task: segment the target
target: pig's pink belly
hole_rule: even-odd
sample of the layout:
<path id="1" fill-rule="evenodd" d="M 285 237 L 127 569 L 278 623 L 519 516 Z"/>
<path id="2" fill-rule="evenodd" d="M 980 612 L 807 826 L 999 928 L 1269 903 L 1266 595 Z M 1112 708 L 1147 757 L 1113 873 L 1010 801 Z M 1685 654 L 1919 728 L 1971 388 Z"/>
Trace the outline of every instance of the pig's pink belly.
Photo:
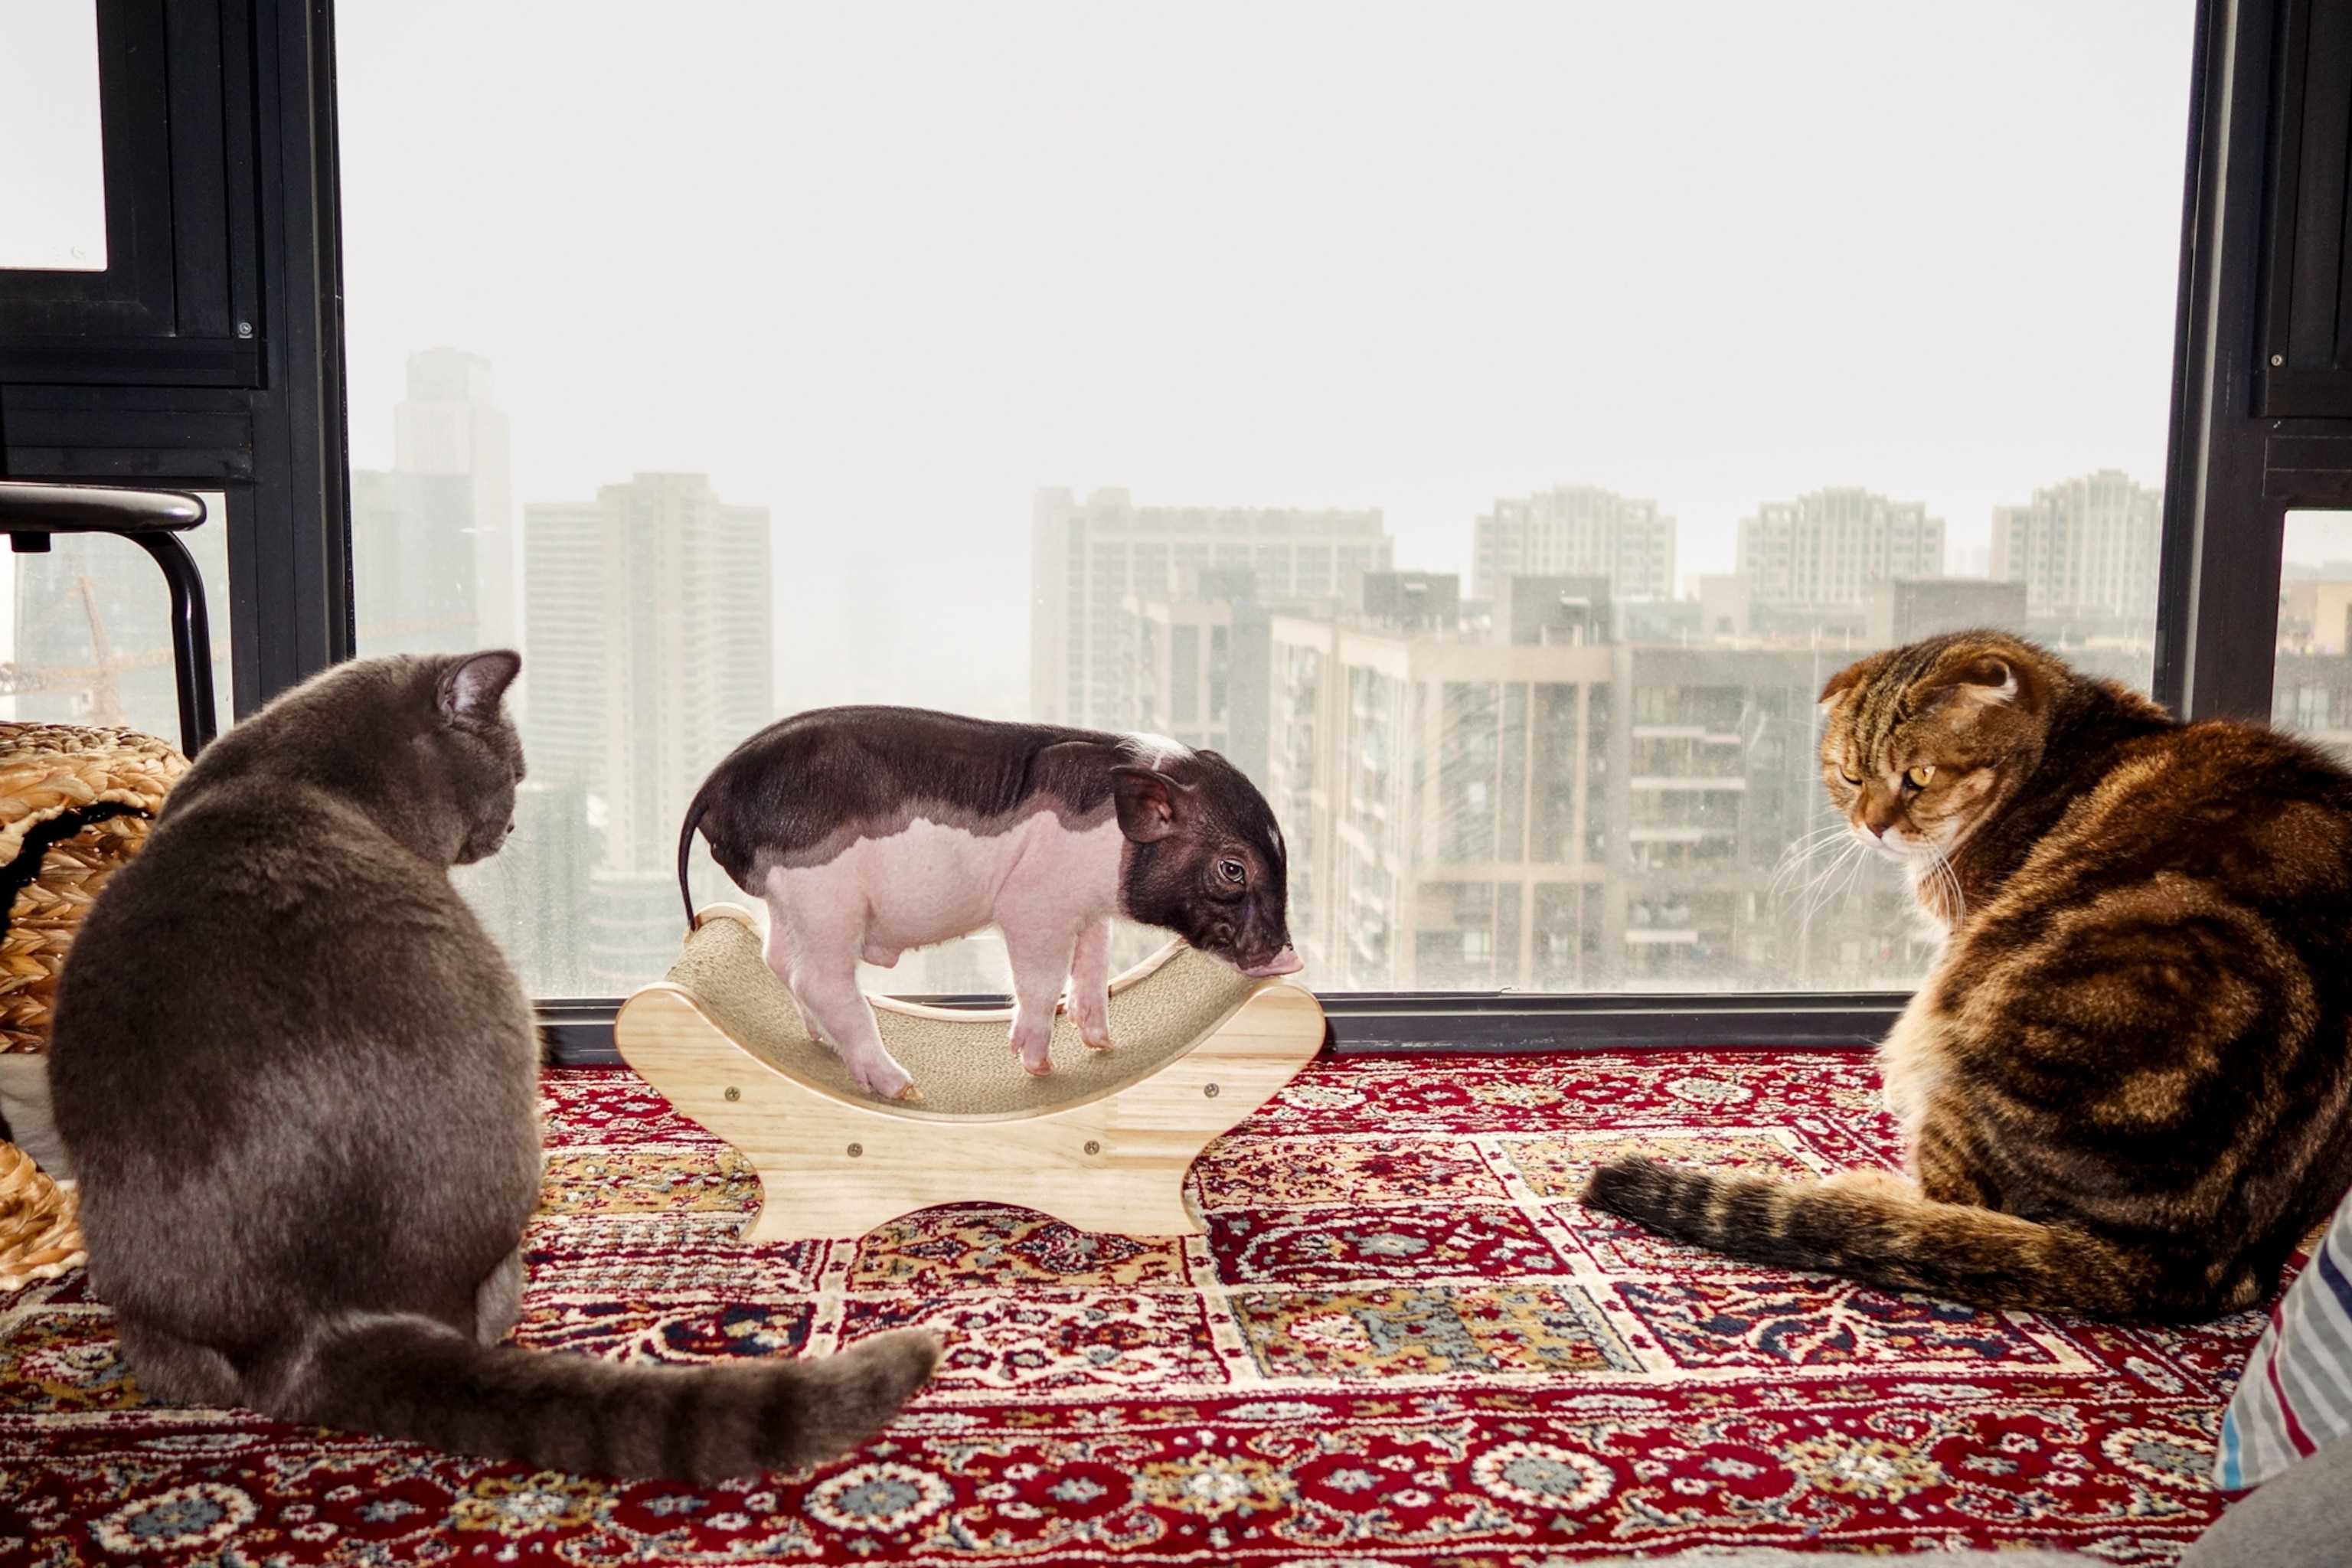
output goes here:
<path id="1" fill-rule="evenodd" d="M 824 866 L 772 869 L 767 885 L 772 910 L 805 935 L 826 934 L 857 940 L 872 957 L 946 941 L 990 924 L 1039 919 L 1072 929 L 1102 901 L 1112 879 L 1097 863 L 1108 847 L 1115 874 L 1118 832 L 1115 821 L 1102 829 L 1072 834 L 1049 815 L 1039 815 L 999 835 L 981 835 L 917 817 L 905 830 L 885 838 L 861 838 Z"/>

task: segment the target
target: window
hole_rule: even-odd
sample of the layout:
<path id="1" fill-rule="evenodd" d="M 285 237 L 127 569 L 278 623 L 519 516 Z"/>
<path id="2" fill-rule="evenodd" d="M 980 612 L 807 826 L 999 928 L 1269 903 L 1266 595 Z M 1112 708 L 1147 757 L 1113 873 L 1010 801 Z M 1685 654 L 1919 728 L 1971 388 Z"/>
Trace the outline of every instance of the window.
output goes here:
<path id="1" fill-rule="evenodd" d="M 593 7 L 553 34 L 535 16 L 434 1 L 349 0 L 339 12 L 357 613 L 362 650 L 520 642 L 532 777 L 516 843 L 468 883 L 538 993 L 615 994 L 661 971 L 679 928 L 663 830 L 716 756 L 767 717 L 831 701 L 883 700 L 1171 735 L 1233 754 L 1266 789 L 1293 846 L 1294 931 L 1323 988 L 1731 989 L 1906 987 L 1924 970 L 1894 871 L 1790 859 L 1830 822 L 1812 759 L 1821 684 L 1868 648 L 1962 625 L 2006 625 L 2142 687 L 2151 679 L 2193 5 L 2187 0 L 1906 14 L 1863 6 L 1507 7 L 1469 15 L 1210 7 L 1172 17 L 1080 8 L 695 8 L 650 29 Z M 923 993 L 1003 984 L 984 943 L 911 955 L 870 984 Z M 702 895 L 741 898 L 703 866 Z"/>
<path id="2" fill-rule="evenodd" d="M 12 563 L 14 592 L 0 598 L 0 645 L 14 651 L 0 671 L 0 718 L 19 721 L 128 726 L 182 743 L 173 668 L 169 586 L 153 561 L 129 541 L 104 534 L 57 534 L 48 552 L 0 556 Z M 207 521 L 180 536 L 202 574 L 213 640 L 212 659 L 216 725 L 225 731 L 232 721 L 226 497 L 204 493 Z"/>
<path id="3" fill-rule="evenodd" d="M 2272 719 L 2277 726 L 2305 733 L 2352 761 L 2352 511 L 2292 511 L 2286 517 L 2280 586 Z"/>

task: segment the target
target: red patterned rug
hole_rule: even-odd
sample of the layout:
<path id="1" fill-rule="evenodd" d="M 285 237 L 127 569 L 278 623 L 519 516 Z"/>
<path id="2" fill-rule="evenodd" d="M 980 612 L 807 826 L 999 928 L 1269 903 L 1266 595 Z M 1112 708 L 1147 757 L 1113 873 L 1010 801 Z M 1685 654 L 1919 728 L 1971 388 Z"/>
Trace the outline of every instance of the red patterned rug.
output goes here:
<path id="1" fill-rule="evenodd" d="M 892 1325 L 930 1325 L 949 1342 L 941 1375 L 880 1439 L 818 1472 L 709 1488 L 610 1481 L 441 1457 L 412 1446 L 142 1402 L 118 1362 L 106 1312 L 74 1277 L 0 1298 L 0 1559 L 9 1563 L 411 1563 L 443 1560 L 1080 1565 L 1125 1562 L 1515 1568 L 1728 1542 L 1872 1552 L 1954 1545 L 2075 1547 L 2117 1563 L 2170 1563 L 2221 1507 L 2204 1479 L 2221 1405 L 2262 1321 L 2254 1313 L 2179 1332 L 1973 1310 L 1732 1262 L 1664 1244 L 1581 1208 L 1570 1196 L 1593 1163 L 1630 1147 L 1783 1175 L 1888 1159 L 1893 1141 L 1866 1056 L 1682 1051 L 1642 1056 L 1323 1061 L 1200 1163 L 1192 1178 L 1208 1237 L 1144 1245 L 984 1205 L 923 1212 L 854 1242 L 743 1247 L 732 1237 L 757 1194 L 748 1169 L 624 1071 L 556 1071 L 548 1080 L 550 1173 L 520 1337 L 540 1347 L 687 1362 L 829 1349 Z"/>

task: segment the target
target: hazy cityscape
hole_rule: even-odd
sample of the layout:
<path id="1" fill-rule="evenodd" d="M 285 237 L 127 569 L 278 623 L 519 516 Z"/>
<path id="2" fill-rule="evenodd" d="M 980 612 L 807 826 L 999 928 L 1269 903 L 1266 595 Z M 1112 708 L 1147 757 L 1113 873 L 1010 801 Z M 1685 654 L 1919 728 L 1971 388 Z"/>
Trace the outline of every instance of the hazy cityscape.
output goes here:
<path id="1" fill-rule="evenodd" d="M 1994 512 L 1980 574 L 1951 572 L 1945 521 L 1919 502 L 1836 486 L 1759 503 L 1739 526 L 1735 572 L 1678 574 L 1676 521 L 1654 500 L 1576 483 L 1496 500 L 1465 524 L 1468 576 L 1402 563 L 1381 510 L 1141 503 L 1122 489 L 1039 489 L 1031 500 L 1027 714 L 1050 722 L 1160 732 L 1227 753 L 1265 789 L 1289 837 L 1294 931 L 1315 981 L 1330 989 L 1782 989 L 1907 985 L 1931 955 L 1891 868 L 1798 858 L 1832 822 L 1817 781 L 1815 697 L 1826 677 L 1866 650 L 1962 626 L 2000 625 L 2041 639 L 2084 667 L 2147 686 L 2161 497 L 2123 472 L 2063 475 Z M 614 995 L 661 973 L 677 950 L 675 826 L 703 773 L 740 738 L 803 702 L 777 689 L 779 615 L 813 613 L 887 672 L 888 556 L 868 555 L 874 624 L 797 591 L 766 508 L 719 494 L 701 473 L 631 473 L 575 500 L 511 497 L 508 425 L 487 360 L 440 348 L 412 355 L 388 469 L 352 475 L 357 636 L 362 655 L 520 645 L 527 669 L 514 700 L 530 763 L 509 848 L 460 881 L 537 994 Z M 22 717 L 114 717 L 169 728 L 162 593 L 147 562 L 60 546 L 17 564 L 14 692 Z M 2281 601 L 2279 720 L 2352 741 L 2352 561 L 2293 549 Z M 985 933 L 867 975 L 875 987 L 929 994 L 999 989 L 1002 961 Z M 849 676 L 811 701 L 893 700 L 890 679 Z M 698 863 L 698 896 L 742 898 Z M 1129 956 L 1157 939 L 1124 932 Z"/>
<path id="2" fill-rule="evenodd" d="M 466 882 L 541 994 L 609 994 L 660 968 L 677 935 L 644 841 L 709 760 L 719 712 L 876 700 L 1222 737 L 1302 835 L 1297 922 L 1327 985 L 1790 986 L 1906 983 L 1924 957 L 1881 867 L 1842 892 L 1781 855 L 1823 819 L 1805 764 L 1815 672 L 1893 628 L 1997 613 L 2127 670 L 2148 663 L 2129 546 L 2164 468 L 2194 6 L 2182 0 L 1969 8 L 1506 5 L 1459 17 L 1344 6 L 802 8 L 721 3 L 641 21 L 592 4 L 551 33 L 530 8 L 355 0 L 336 7 L 347 401 L 362 647 L 489 637 L 502 610 L 529 662 L 516 700 L 535 763 L 517 843 Z M 917 993 L 995 988 L 1003 967 L 982 940 L 914 955 L 868 983 Z M 765 513 L 766 564 L 708 554 L 743 510 Z"/>

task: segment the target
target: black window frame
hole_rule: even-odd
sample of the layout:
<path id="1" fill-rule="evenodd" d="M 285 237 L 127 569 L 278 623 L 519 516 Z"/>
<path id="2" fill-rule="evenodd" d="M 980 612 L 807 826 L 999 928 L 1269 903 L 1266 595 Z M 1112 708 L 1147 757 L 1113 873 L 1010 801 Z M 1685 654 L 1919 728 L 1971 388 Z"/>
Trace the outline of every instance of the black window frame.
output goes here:
<path id="1" fill-rule="evenodd" d="M 233 706 L 240 717 L 308 675 L 352 653 L 332 15 L 331 0 L 97 0 L 110 267 L 103 273 L 0 272 L 0 477 L 220 490 L 226 499 Z"/>
<path id="2" fill-rule="evenodd" d="M 0 273 L 0 475 L 221 488 L 228 491 L 236 711 L 240 715 L 352 650 L 332 0 L 100 0 L 110 255 L 121 276 Z M 2155 697 L 2186 719 L 2269 716 L 2283 522 L 2290 508 L 2352 501 L 2352 329 L 2339 355 L 2309 312 L 2352 302 L 2311 283 L 2310 257 L 2352 263 L 2340 187 L 2328 208 L 2324 174 L 2351 116 L 2352 79 L 2331 64 L 2352 42 L 2352 0 L 2200 0 L 2195 17 L 2154 679 Z M 1908 999 L 1906 993 L 1554 994 L 1422 992 L 1326 996 L 1341 1050 L 1567 1050 L 1693 1045 L 1853 1048 L 1875 1042 Z M 541 1001 L 541 1017 L 563 1060 L 611 1059 L 612 998 Z"/>

